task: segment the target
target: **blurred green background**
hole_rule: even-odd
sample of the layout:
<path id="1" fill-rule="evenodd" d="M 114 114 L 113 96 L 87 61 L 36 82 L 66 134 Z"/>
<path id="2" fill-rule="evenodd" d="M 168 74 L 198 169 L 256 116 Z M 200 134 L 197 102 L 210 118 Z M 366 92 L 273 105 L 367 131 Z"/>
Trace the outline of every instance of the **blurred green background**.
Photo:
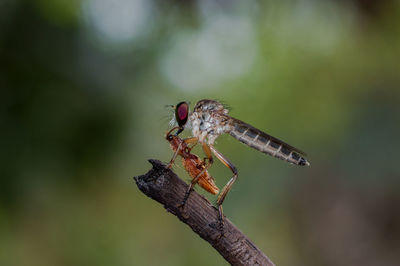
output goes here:
<path id="1" fill-rule="evenodd" d="M 205 1 L 118 0 L 0 0 L 0 265 L 227 265 L 214 249 L 156 203 L 145 196 L 137 188 L 131 177 L 147 172 L 150 166 L 146 159 L 155 158 L 167 162 L 173 154 L 163 136 L 168 129 L 172 113 L 165 105 L 187 100 L 193 105 L 202 98 L 220 99 L 232 107 L 231 114 L 307 152 L 311 168 L 297 167 L 250 149 L 229 136 L 219 137 L 216 147 L 239 168 L 239 178 L 224 204 L 224 213 L 278 265 L 398 265 L 400 258 L 400 171 L 398 160 L 400 142 L 400 2 L 395 0 L 307 1 Z M 232 173 L 218 162 L 210 170 L 220 188 L 226 183 Z M 188 181 L 189 177 L 178 164 L 173 168 Z M 211 202 L 215 197 L 207 195 Z"/>

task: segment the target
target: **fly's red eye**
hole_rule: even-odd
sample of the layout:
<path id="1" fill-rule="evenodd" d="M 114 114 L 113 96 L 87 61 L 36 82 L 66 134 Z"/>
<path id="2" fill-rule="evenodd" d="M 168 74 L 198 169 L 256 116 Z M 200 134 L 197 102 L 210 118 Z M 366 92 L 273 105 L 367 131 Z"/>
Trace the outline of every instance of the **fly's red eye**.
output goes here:
<path id="1" fill-rule="evenodd" d="M 185 102 L 180 102 L 176 107 L 175 112 L 175 116 L 179 127 L 183 127 L 186 123 L 188 118 L 189 107 L 187 103 Z"/>
<path id="2" fill-rule="evenodd" d="M 182 105 L 177 108 L 177 109 L 179 120 L 183 120 L 187 119 L 188 111 L 187 105 L 183 104 Z"/>

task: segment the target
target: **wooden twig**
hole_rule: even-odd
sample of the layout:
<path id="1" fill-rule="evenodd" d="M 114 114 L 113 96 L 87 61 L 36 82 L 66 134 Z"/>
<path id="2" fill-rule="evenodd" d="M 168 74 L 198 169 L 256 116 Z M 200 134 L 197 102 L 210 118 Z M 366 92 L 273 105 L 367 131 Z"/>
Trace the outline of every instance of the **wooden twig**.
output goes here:
<path id="1" fill-rule="evenodd" d="M 225 217 L 224 234 L 222 237 L 218 229 L 218 211 L 206 198 L 193 191 L 190 195 L 183 209 L 179 206 L 188 187 L 188 185 L 177 176 L 174 172 L 169 169 L 160 161 L 152 159 L 148 161 L 154 166 L 148 173 L 134 178 L 139 189 L 148 196 L 164 205 L 165 209 L 176 216 L 183 222 L 190 226 L 195 233 L 208 242 L 232 265 L 274 265 L 272 261 L 260 250 L 234 225 Z"/>

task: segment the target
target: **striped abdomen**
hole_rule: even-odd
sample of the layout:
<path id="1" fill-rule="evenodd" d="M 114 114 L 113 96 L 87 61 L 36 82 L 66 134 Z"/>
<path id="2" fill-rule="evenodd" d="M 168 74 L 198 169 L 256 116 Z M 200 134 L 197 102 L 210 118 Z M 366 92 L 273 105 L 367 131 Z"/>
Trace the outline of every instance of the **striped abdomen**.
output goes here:
<path id="1" fill-rule="evenodd" d="M 275 157 L 289 162 L 294 164 L 303 166 L 305 165 L 310 166 L 309 162 L 303 157 L 299 154 L 304 154 L 303 152 L 289 145 L 284 142 L 265 133 L 237 119 L 233 119 L 230 135 L 249 146 L 257 150 Z"/>

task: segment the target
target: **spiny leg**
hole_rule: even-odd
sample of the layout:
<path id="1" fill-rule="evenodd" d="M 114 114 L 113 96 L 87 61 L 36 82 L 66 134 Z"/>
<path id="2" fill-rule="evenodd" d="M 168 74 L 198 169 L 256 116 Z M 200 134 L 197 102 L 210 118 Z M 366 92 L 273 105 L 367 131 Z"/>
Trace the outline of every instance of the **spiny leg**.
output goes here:
<path id="1" fill-rule="evenodd" d="M 213 161 L 212 152 L 210 148 L 207 144 L 203 142 L 202 145 L 203 150 L 206 156 L 203 161 L 204 163 L 208 158 L 208 163 L 207 165 L 205 162 L 205 167 L 201 173 L 202 174 L 209 168 L 210 168 L 213 163 Z"/>
<path id="2" fill-rule="evenodd" d="M 192 179 L 191 183 L 188 188 L 186 192 L 183 200 L 180 206 L 181 207 L 183 207 L 185 204 L 194 186 L 209 167 L 212 165 L 213 161 L 212 153 L 209 147 L 204 143 L 202 143 L 203 150 L 205 154 L 207 157 L 204 159 L 203 164 L 204 166 L 200 173 L 194 178 Z M 198 140 L 198 138 L 192 138 L 188 139 L 185 139 L 185 141 L 188 140 L 192 142 L 196 142 L 195 145 L 197 144 Z M 208 164 L 204 162 L 208 159 Z"/>
<path id="3" fill-rule="evenodd" d="M 178 146 L 173 155 L 173 156 L 167 166 L 167 168 L 171 168 L 181 148 L 182 141 Z M 169 136 L 171 136 L 172 131 L 173 131 L 179 127 L 175 127 L 171 129 L 166 135 L 167 135 L 167 140 Z"/>
<path id="4" fill-rule="evenodd" d="M 187 144 L 194 144 L 193 146 L 197 144 L 198 140 L 198 138 L 194 137 L 185 139 L 181 142 L 180 142 L 173 156 L 167 166 L 167 168 L 171 168 L 177 156 L 181 150 L 182 148 L 182 146 L 186 146 L 187 148 Z M 171 130 L 168 134 L 170 134 Z M 186 145 L 183 145 L 184 143 Z"/>
<path id="5" fill-rule="evenodd" d="M 233 175 L 232 177 L 227 183 L 222 190 L 217 199 L 217 203 L 219 214 L 219 222 L 220 228 L 219 228 L 223 236 L 223 227 L 224 223 L 223 216 L 223 211 L 222 204 L 227 194 L 236 180 L 238 175 L 236 167 L 221 153 L 217 150 L 215 149 L 213 145 L 209 145 L 211 150 L 218 159 L 226 166 L 232 171 Z"/>
<path id="6" fill-rule="evenodd" d="M 188 150 L 187 151 L 189 154 L 191 150 L 191 149 L 199 142 L 197 137 L 190 137 L 192 138 L 187 138 L 182 141 L 184 141 L 186 145 Z M 194 144 L 190 147 L 188 147 L 189 144 Z"/>
<path id="7" fill-rule="evenodd" d="M 182 142 L 180 143 L 179 144 L 176 150 L 173 155 L 173 156 L 167 166 L 167 168 L 171 168 L 182 146 Z"/>
<path id="8" fill-rule="evenodd" d="M 194 179 L 193 178 L 188 188 L 185 193 L 184 197 L 181 203 L 178 207 L 181 208 L 183 208 L 186 202 L 189 197 L 190 193 L 193 189 L 193 188 L 197 183 L 200 178 L 201 175 L 197 175 Z"/>

